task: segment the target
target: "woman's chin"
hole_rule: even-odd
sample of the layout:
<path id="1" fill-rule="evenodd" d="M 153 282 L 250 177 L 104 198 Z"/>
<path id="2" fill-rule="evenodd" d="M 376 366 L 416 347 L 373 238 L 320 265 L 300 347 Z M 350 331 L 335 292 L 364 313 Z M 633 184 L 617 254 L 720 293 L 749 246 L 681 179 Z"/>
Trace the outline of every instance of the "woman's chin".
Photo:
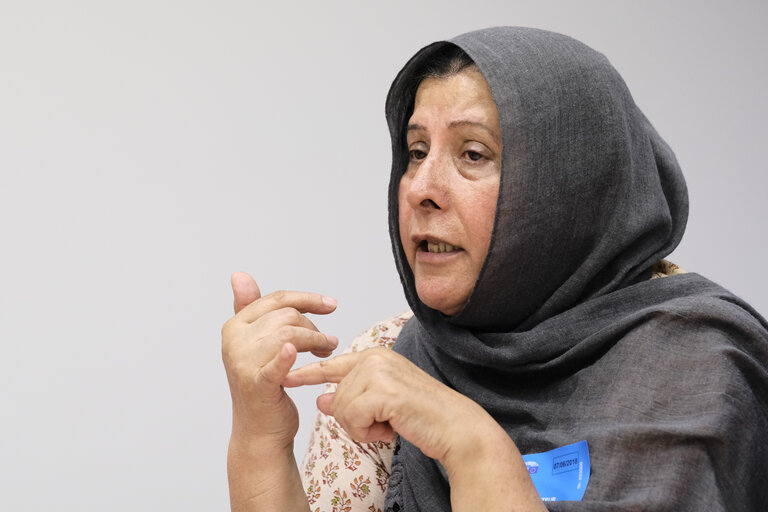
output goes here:
<path id="1" fill-rule="evenodd" d="M 417 293 L 422 303 L 431 308 L 441 312 L 446 315 L 450 316 L 459 312 L 468 299 L 468 295 L 457 296 L 455 287 L 440 286 L 428 285 L 424 284 L 420 286 L 417 280 L 416 287 Z"/>

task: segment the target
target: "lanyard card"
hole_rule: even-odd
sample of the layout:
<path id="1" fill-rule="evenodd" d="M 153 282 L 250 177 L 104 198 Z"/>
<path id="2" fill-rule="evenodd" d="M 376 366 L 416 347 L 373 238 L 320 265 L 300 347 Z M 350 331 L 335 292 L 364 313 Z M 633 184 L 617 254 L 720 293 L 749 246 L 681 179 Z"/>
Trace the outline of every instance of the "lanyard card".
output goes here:
<path id="1" fill-rule="evenodd" d="M 590 475 L 590 463 L 587 442 L 586 440 L 561 447 L 542 453 L 523 455 L 523 459 L 528 469 L 531 478 L 540 496 L 543 501 L 582 501 Z"/>

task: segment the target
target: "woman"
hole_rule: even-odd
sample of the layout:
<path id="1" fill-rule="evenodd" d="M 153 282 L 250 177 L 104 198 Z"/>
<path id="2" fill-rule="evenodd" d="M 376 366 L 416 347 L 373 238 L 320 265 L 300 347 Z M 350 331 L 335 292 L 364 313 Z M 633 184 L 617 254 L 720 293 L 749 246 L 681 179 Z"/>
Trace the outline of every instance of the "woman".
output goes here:
<path id="1" fill-rule="evenodd" d="M 404 325 L 393 347 L 359 351 L 291 371 L 298 350 L 327 356 L 339 342 L 320 333 L 303 314 L 333 312 L 335 301 L 312 293 L 281 292 L 261 298 L 253 280 L 240 273 L 232 277 L 237 312 L 223 329 L 224 358 L 233 398 L 233 430 L 229 456 L 232 509 L 321 510 L 378 510 L 386 488 L 388 510 L 545 510 L 542 499 L 563 497 L 538 494 L 524 456 L 586 441 L 578 466 L 561 457 L 548 469 L 553 477 L 578 469 L 581 496 L 548 504 L 549 510 L 755 510 L 768 499 L 761 468 L 768 454 L 768 334 L 765 321 L 744 302 L 701 276 L 670 271 L 674 267 L 660 261 L 680 242 L 687 218 L 687 191 L 674 155 L 636 107 L 620 77 L 603 56 L 569 37 L 533 29 L 495 28 L 470 33 L 422 48 L 397 76 L 387 100 L 387 116 L 394 146 L 390 192 L 390 231 L 398 269 L 414 317 Z M 327 454 L 345 452 L 354 481 L 315 492 L 321 480 L 334 480 L 309 459 L 305 466 L 307 498 L 291 450 L 298 422 L 295 409 L 281 387 L 321 382 L 338 383 L 337 392 L 319 397 L 318 408 L 344 428 L 323 439 Z M 376 495 L 359 485 L 382 475 L 362 473 L 368 457 L 370 470 L 389 473 Z M 386 463 L 395 431 L 398 435 L 391 466 Z M 322 416 L 316 434 L 329 423 Z"/>

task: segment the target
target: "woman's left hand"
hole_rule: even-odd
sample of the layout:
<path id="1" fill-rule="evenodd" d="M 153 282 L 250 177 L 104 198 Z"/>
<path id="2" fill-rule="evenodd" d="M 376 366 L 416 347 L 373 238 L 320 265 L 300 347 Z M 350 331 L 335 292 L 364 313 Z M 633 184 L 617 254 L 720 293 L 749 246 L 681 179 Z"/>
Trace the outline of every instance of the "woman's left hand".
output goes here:
<path id="1" fill-rule="evenodd" d="M 500 428 L 489 414 L 476 403 L 433 378 L 401 355 L 382 347 L 343 355 L 324 361 L 316 362 L 290 372 L 282 384 L 287 387 L 325 383 L 338 383 L 336 392 L 321 395 L 317 401 L 318 408 L 326 414 L 333 416 L 352 438 L 359 442 L 392 441 L 395 431 L 420 449 L 425 455 L 439 460 L 448 468 L 451 454 L 466 444 L 476 444 L 476 435 L 483 435 L 484 429 Z"/>
<path id="2" fill-rule="evenodd" d="M 325 383 L 338 383 L 336 392 L 321 395 L 317 401 L 319 410 L 333 416 L 352 438 L 359 442 L 392 441 L 395 432 L 419 448 L 426 456 L 439 460 L 447 473 L 451 489 L 451 508 L 456 512 L 480 510 L 531 511 L 547 511 L 533 484 L 520 452 L 504 430 L 480 405 L 438 381 L 397 353 L 382 347 L 344 355 L 311 364 L 290 372 L 282 383 L 287 387 Z"/>

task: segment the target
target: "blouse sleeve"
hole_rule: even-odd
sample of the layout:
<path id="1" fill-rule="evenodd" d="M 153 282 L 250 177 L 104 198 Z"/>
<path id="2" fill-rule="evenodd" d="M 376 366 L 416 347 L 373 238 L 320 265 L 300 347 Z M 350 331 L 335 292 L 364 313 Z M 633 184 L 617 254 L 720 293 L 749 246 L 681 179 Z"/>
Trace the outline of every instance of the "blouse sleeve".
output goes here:
<path id="1" fill-rule="evenodd" d="M 309 449 L 299 470 L 312 512 L 379 512 L 383 510 L 390 470 L 393 446 L 389 443 L 382 442 L 361 444 L 351 439 L 333 417 L 318 413 L 310 439 Z M 412 314 L 408 312 L 376 324 L 355 339 L 344 353 L 355 352 L 378 346 L 392 347 L 400 331 Z M 336 384 L 328 384 L 325 392 L 334 391 Z"/>

